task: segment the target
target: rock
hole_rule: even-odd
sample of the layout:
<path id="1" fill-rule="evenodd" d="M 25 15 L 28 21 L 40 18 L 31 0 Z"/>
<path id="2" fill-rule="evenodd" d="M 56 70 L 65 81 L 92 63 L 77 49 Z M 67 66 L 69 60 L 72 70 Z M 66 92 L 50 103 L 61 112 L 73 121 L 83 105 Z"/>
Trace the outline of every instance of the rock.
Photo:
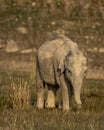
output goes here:
<path id="1" fill-rule="evenodd" d="M 92 36 L 90 36 L 90 39 L 93 40 L 95 38 Z"/>
<path id="2" fill-rule="evenodd" d="M 0 43 L 0 49 L 3 49 L 5 45 Z"/>
<path id="3" fill-rule="evenodd" d="M 96 29 L 96 26 L 94 25 L 91 27 L 94 29 Z"/>
<path id="4" fill-rule="evenodd" d="M 28 29 L 24 27 L 19 27 L 15 30 L 18 30 L 16 31 L 22 34 L 28 34 Z"/>
<path id="5" fill-rule="evenodd" d="M 93 50 L 96 54 L 98 50 L 98 48 L 96 47 L 94 47 Z"/>
<path id="6" fill-rule="evenodd" d="M 87 50 L 88 52 L 92 52 L 93 54 L 94 50 L 92 48 L 88 48 Z"/>
<path id="7" fill-rule="evenodd" d="M 89 39 L 91 37 L 89 36 L 85 36 L 85 39 Z"/>
<path id="8" fill-rule="evenodd" d="M 104 48 L 99 48 L 99 53 L 104 53 Z"/>
<path id="9" fill-rule="evenodd" d="M 52 21 L 51 24 L 52 25 L 54 26 L 56 23 L 55 21 Z"/>
<path id="10" fill-rule="evenodd" d="M 12 40 L 7 40 L 7 43 L 5 51 L 9 53 L 12 52 L 17 52 L 19 50 L 17 44 L 14 40 L 10 39 Z"/>
<path id="11" fill-rule="evenodd" d="M 5 43 L 1 38 L 0 40 L 0 49 L 3 49 L 5 47 Z"/>
<path id="12" fill-rule="evenodd" d="M 92 48 L 88 48 L 87 51 L 93 53 L 97 53 L 98 52 L 98 48 L 96 47 Z"/>
<path id="13" fill-rule="evenodd" d="M 37 5 L 36 2 L 32 2 L 31 6 L 32 4 L 32 7 L 35 7 Z"/>
<path id="14" fill-rule="evenodd" d="M 85 39 L 92 39 L 93 41 L 94 37 L 92 36 L 85 36 Z"/>
<path id="15" fill-rule="evenodd" d="M 35 48 L 32 48 L 30 49 L 23 50 L 19 53 L 23 54 L 26 54 L 36 52 L 36 49 Z"/>
<path id="16" fill-rule="evenodd" d="M 60 28 L 56 30 L 52 33 L 59 34 L 64 34 L 65 36 L 66 33 L 64 29 Z"/>

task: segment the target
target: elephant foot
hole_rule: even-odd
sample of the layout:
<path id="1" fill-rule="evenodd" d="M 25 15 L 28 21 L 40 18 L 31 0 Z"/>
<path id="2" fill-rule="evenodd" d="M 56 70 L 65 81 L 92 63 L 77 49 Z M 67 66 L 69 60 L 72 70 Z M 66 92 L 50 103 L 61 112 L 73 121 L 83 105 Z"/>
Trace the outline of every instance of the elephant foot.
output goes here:
<path id="1" fill-rule="evenodd" d="M 81 104 L 77 106 L 77 111 L 80 112 L 82 107 Z"/>
<path id="2" fill-rule="evenodd" d="M 63 107 L 63 111 L 71 111 L 72 110 L 68 105 L 67 107 Z"/>
<path id="3" fill-rule="evenodd" d="M 46 108 L 55 108 L 55 104 L 50 103 L 46 102 L 45 105 Z"/>
<path id="4" fill-rule="evenodd" d="M 74 112 L 79 113 L 80 113 L 82 107 L 83 106 L 79 105 L 74 108 L 73 109 Z"/>
<path id="5" fill-rule="evenodd" d="M 82 105 L 81 104 L 76 107 L 79 109 L 83 108 L 82 107 Z"/>
<path id="6" fill-rule="evenodd" d="M 38 100 L 37 103 L 37 108 L 39 109 L 43 109 L 44 105 L 44 101 L 40 100 Z"/>
<path id="7" fill-rule="evenodd" d="M 39 109 L 43 109 L 43 105 L 37 104 L 37 108 Z"/>

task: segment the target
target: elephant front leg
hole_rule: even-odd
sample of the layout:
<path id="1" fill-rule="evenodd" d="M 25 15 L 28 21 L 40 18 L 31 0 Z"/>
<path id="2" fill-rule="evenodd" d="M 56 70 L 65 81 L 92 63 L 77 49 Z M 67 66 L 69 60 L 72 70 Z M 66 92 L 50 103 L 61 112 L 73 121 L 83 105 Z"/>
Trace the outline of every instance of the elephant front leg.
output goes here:
<path id="1" fill-rule="evenodd" d="M 56 93 L 57 89 L 56 86 L 50 85 L 48 85 L 48 92 L 47 99 L 45 105 L 46 108 L 54 108 L 55 107 L 55 103 Z"/>
<path id="2" fill-rule="evenodd" d="M 68 88 L 65 84 L 64 88 L 62 85 L 62 100 L 63 106 L 63 110 L 70 110 L 69 103 L 69 95 Z"/>
<path id="3" fill-rule="evenodd" d="M 69 99 L 70 97 L 69 88 L 68 84 L 69 85 L 66 80 L 63 74 L 60 78 L 60 83 L 62 94 L 62 100 L 63 106 L 63 110 L 70 110 L 71 109 L 69 105 Z"/>

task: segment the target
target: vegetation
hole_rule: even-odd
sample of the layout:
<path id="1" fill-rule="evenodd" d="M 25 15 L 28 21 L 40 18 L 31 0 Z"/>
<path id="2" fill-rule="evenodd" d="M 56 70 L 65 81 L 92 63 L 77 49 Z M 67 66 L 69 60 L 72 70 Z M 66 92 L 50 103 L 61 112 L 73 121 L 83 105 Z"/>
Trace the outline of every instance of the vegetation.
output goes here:
<path id="1" fill-rule="evenodd" d="M 104 49 L 104 0 L 63 0 L 65 1 L 59 0 L 0 0 L 0 130 L 51 130 L 104 130 L 104 77 L 102 73 L 104 68 L 104 53 L 99 53 L 99 48 Z M 91 78 L 85 80 L 82 88 L 82 92 L 81 97 L 83 104 L 81 110 L 77 110 L 75 102 L 73 105 L 72 111 L 66 112 L 61 110 L 61 108 L 37 110 L 36 107 L 36 100 L 35 73 L 35 53 L 27 54 L 21 54 L 20 51 L 24 49 L 30 48 L 34 48 L 38 49 L 45 41 L 54 36 L 61 33 L 66 35 L 74 41 L 78 43 L 81 49 L 88 52 L 89 64 L 89 77 Z M 5 53 L 5 46 L 7 45 L 7 41 L 11 39 L 15 41 L 19 47 L 19 51 L 15 53 Z M 56 105 L 60 105 L 60 89 L 57 94 L 57 98 Z M 25 31 L 22 30 L 18 31 L 21 28 L 25 30 Z"/>
<path id="2" fill-rule="evenodd" d="M 61 109 L 62 108 L 37 110 L 36 107 L 36 95 L 35 80 L 32 79 L 35 79 L 34 75 L 30 73 L 23 73 L 11 72 L 9 73 L 2 73 L 1 83 L 0 92 L 0 114 L 1 112 L 0 121 L 0 126 L 5 129 L 6 128 L 14 130 L 43 130 L 43 129 L 48 130 L 54 129 L 55 130 L 59 130 L 57 129 L 64 130 L 73 130 L 77 129 L 90 130 L 103 130 L 104 128 L 103 121 L 104 123 L 104 111 L 103 113 L 104 107 L 104 96 L 103 98 L 104 92 L 103 90 L 104 86 L 104 82 L 101 80 L 85 80 L 82 91 L 82 100 L 83 104 L 81 110 L 77 110 L 75 102 L 73 105 L 73 107 L 72 111 L 66 112 L 61 110 Z M 60 97 L 60 92 L 58 92 L 57 102 L 57 106 L 59 105 Z M 103 94 L 99 96 L 99 89 L 101 89 L 102 93 Z"/>

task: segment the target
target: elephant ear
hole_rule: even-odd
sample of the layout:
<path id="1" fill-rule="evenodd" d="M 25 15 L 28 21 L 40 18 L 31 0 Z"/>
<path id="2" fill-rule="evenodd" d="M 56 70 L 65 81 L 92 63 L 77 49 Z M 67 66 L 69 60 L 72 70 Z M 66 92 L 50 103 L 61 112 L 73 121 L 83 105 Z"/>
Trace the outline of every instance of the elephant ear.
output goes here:
<path id="1" fill-rule="evenodd" d="M 66 58 L 69 53 L 68 52 L 64 54 L 61 58 L 59 63 L 58 70 L 59 70 L 61 74 L 65 71 L 65 62 Z"/>

